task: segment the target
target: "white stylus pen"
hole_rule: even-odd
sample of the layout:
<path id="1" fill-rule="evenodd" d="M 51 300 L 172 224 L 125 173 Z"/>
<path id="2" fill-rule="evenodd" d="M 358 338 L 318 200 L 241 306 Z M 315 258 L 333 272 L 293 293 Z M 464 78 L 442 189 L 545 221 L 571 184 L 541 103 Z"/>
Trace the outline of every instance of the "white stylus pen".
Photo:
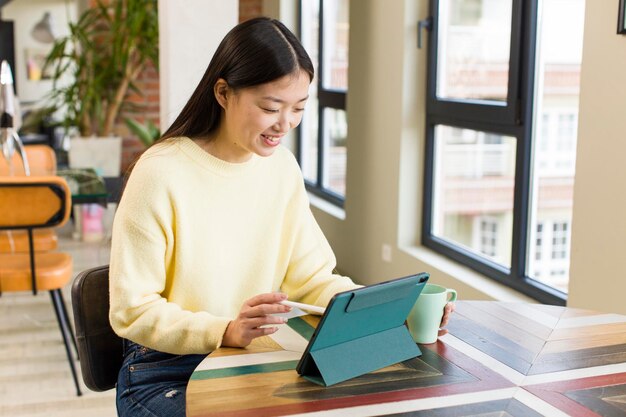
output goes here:
<path id="1" fill-rule="evenodd" d="M 286 301 L 282 301 L 279 303 L 287 306 L 292 307 L 293 307 L 312 312 L 320 314 L 324 314 L 325 310 L 325 308 L 320 307 L 312 305 L 284 300 Z"/>

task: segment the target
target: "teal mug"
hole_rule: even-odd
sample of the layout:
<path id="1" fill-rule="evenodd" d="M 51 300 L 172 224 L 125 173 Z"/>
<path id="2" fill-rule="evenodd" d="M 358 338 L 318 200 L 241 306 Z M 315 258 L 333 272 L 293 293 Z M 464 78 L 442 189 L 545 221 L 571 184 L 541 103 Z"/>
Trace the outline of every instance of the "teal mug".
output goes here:
<path id="1" fill-rule="evenodd" d="M 438 335 L 439 328 L 443 314 L 445 305 L 449 302 L 454 302 L 457 298 L 457 291 L 433 284 L 426 284 L 407 318 L 407 324 L 412 337 L 416 343 L 427 344 L 436 342 Z"/>

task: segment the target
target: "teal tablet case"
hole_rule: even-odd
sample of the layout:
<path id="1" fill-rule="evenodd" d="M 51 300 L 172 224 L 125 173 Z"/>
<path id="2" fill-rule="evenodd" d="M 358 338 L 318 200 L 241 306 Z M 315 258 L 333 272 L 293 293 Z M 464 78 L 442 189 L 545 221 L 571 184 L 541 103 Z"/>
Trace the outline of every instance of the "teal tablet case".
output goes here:
<path id="1" fill-rule="evenodd" d="M 427 273 L 418 274 L 336 294 L 329 304 L 305 351 L 296 368 L 298 373 L 308 380 L 321 385 L 329 386 L 402 361 L 422 355 L 404 323 L 409 313 L 429 277 Z"/>

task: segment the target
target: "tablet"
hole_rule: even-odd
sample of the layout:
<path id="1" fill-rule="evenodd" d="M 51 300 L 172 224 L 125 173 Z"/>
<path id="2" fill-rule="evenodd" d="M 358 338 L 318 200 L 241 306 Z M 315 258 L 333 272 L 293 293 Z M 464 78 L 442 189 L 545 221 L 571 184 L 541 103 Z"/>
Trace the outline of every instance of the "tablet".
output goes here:
<path id="1" fill-rule="evenodd" d="M 409 313 L 429 277 L 427 273 L 417 274 L 339 293 L 332 298 L 325 311 L 296 368 L 297 372 L 305 378 L 318 384 L 328 386 L 421 355 L 420 351 L 404 324 Z"/>

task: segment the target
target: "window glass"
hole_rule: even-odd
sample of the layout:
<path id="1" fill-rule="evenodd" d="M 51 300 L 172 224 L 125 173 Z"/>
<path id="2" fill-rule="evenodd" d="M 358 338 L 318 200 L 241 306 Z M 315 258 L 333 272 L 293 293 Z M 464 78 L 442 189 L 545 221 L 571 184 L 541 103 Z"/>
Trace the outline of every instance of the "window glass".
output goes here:
<path id="1" fill-rule="evenodd" d="M 317 80 L 319 61 L 318 57 L 319 53 L 319 1 L 313 0 L 307 0 L 305 1 L 301 1 L 301 18 L 300 22 L 301 26 L 300 40 L 312 61 L 316 72 L 315 76 L 316 78 L 311 85 L 317 85 Z"/>
<path id="2" fill-rule="evenodd" d="M 579 88 L 585 14 L 585 0 L 432 0 L 434 24 L 430 33 L 429 65 L 426 116 L 425 204 L 423 208 L 422 244 L 545 303 L 566 304 L 569 275 L 573 193 L 579 113 Z"/>
<path id="3" fill-rule="evenodd" d="M 347 124 L 345 111 L 326 108 L 324 112 L 325 127 L 324 136 L 325 143 L 324 148 L 326 152 L 324 159 L 325 162 L 324 167 L 325 171 L 324 176 L 325 180 L 324 187 L 341 195 L 345 195 L 346 157 Z"/>
<path id="4" fill-rule="evenodd" d="M 323 85 L 324 88 L 332 89 L 347 90 L 347 85 L 348 53 L 349 21 L 348 23 L 349 8 L 349 4 L 348 0 L 326 0 L 324 3 L 324 15 L 323 54 L 324 52 Z"/>
<path id="5" fill-rule="evenodd" d="M 318 179 L 317 165 L 318 153 L 318 107 L 317 96 L 319 53 L 319 1 L 314 1 L 310 0 L 301 2 L 301 32 L 300 36 L 302 44 L 311 58 L 315 71 L 314 79 L 309 88 L 309 97 L 303 117 L 300 130 L 299 146 L 300 150 L 299 156 L 299 160 L 304 177 L 308 181 L 316 183 Z"/>
<path id="6" fill-rule="evenodd" d="M 535 114 L 534 147 L 530 221 L 529 253 L 537 252 L 537 237 L 532 237 L 532 232 L 538 230 L 537 225 L 545 223 L 543 244 L 551 243 L 551 250 L 538 259 L 529 258 L 529 275 L 566 293 L 569 276 L 570 240 L 570 228 L 572 213 L 579 101 L 579 88 L 583 35 L 585 0 L 542 0 L 538 23 L 535 96 L 534 107 Z"/>
<path id="7" fill-rule="evenodd" d="M 540 261 L 542 259 L 543 255 L 542 253 L 543 249 L 543 223 L 539 223 L 536 225 L 535 246 L 535 259 L 536 261 Z"/>
<path id="8" fill-rule="evenodd" d="M 303 116 L 300 131 L 300 146 L 301 150 L 300 157 L 300 164 L 305 179 L 316 184 L 318 177 L 318 167 L 317 163 L 318 159 L 318 107 L 316 95 L 311 92 L 312 86 Z"/>
<path id="9" fill-rule="evenodd" d="M 347 127 L 345 107 L 348 79 L 349 17 L 349 0 L 301 0 L 301 41 L 314 63 L 316 75 L 311 85 L 309 102 L 299 131 L 298 156 L 304 175 L 308 190 L 337 205 L 343 205 L 345 196 L 346 182 Z"/>
<path id="10" fill-rule="evenodd" d="M 436 88 L 438 98 L 506 101 L 508 90 L 511 26 L 512 0 L 439 0 L 439 30 L 437 43 L 438 51 L 438 82 Z"/>
<path id="11" fill-rule="evenodd" d="M 461 246 L 506 267 L 510 267 L 516 142 L 516 138 L 480 131 L 437 125 L 435 129 L 435 157 L 433 187 L 436 191 L 433 200 L 432 234 Z"/>
<path id="12" fill-rule="evenodd" d="M 481 240 L 480 251 L 481 253 L 490 257 L 495 258 L 497 252 L 498 240 L 498 220 L 493 218 L 483 218 L 481 221 Z"/>

